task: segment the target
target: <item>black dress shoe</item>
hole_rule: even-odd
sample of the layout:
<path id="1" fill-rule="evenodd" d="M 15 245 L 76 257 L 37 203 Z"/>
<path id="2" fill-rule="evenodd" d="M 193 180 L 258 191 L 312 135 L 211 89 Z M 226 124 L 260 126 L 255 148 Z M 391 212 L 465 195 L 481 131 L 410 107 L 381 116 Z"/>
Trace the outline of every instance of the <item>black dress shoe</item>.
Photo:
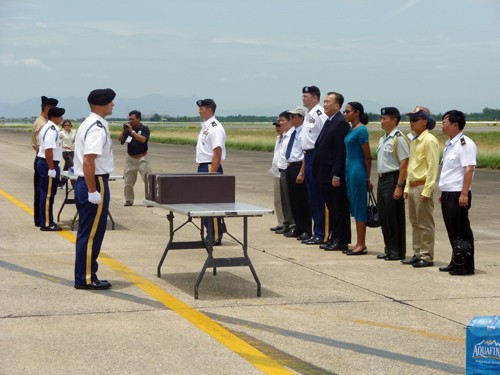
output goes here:
<path id="1" fill-rule="evenodd" d="M 84 285 L 75 285 L 74 287 L 77 289 L 94 289 L 98 290 L 107 289 L 111 288 L 111 284 L 105 280 L 96 280 L 98 281 L 94 281 L 90 284 Z"/>
<path id="2" fill-rule="evenodd" d="M 286 227 L 284 227 L 282 228 L 275 231 L 273 231 L 277 234 L 282 234 L 286 233 L 290 231 L 290 228 Z"/>
<path id="3" fill-rule="evenodd" d="M 414 255 L 415 256 L 411 256 L 413 257 L 407 260 L 401 260 L 401 263 L 404 264 L 411 265 L 418 262 L 419 260 L 420 262 L 420 259 Z"/>
<path id="4" fill-rule="evenodd" d="M 416 262 L 411 265 L 416 268 L 430 267 L 433 266 L 433 262 L 429 261 L 426 261 L 421 259 L 417 262 Z"/>
<path id="5" fill-rule="evenodd" d="M 327 248 L 331 246 L 332 246 L 332 242 L 328 242 L 325 244 L 323 244 L 319 246 L 321 250 L 322 249 L 325 250 Z"/>
<path id="6" fill-rule="evenodd" d="M 439 271 L 444 272 L 448 272 L 452 271 L 456 269 L 456 267 L 451 265 L 446 265 L 448 266 L 439 267 Z"/>
<path id="7" fill-rule="evenodd" d="M 346 251 L 345 254 L 349 256 L 366 255 L 367 253 L 366 247 L 365 249 L 357 251 L 351 250 Z"/>
<path id="8" fill-rule="evenodd" d="M 386 254 L 380 254 L 375 257 L 378 259 L 385 259 L 389 256 Z"/>
<path id="9" fill-rule="evenodd" d="M 300 234 L 300 233 L 294 230 L 292 230 L 283 234 L 285 237 L 292 238 L 298 237 Z"/>
<path id="10" fill-rule="evenodd" d="M 221 239 L 216 240 L 211 242 L 212 246 L 221 246 Z M 209 243 L 210 242 L 208 238 L 209 237 L 205 237 L 204 241 L 207 243 Z"/>
<path id="11" fill-rule="evenodd" d="M 318 237 L 311 237 L 310 239 L 304 242 L 304 244 L 309 245 L 319 245 L 324 244 L 324 240 Z"/>
<path id="12" fill-rule="evenodd" d="M 323 249 L 326 251 L 348 251 L 348 244 L 340 244 L 336 242 L 335 242 L 330 245 L 331 246 L 327 246 Z"/>
<path id="13" fill-rule="evenodd" d="M 280 225 L 272 227 L 269 229 L 272 231 L 276 231 L 284 228 L 282 227 L 284 226 L 278 226 Z"/>
<path id="14" fill-rule="evenodd" d="M 450 275 L 459 276 L 468 275 L 472 275 L 476 272 L 473 270 L 467 270 L 462 268 L 458 268 L 458 269 L 453 270 L 449 272 Z"/>
<path id="15" fill-rule="evenodd" d="M 62 231 L 62 227 L 61 229 L 58 225 L 54 224 L 54 225 L 47 227 L 40 227 L 40 231 Z"/>
<path id="16" fill-rule="evenodd" d="M 297 239 L 299 241 L 306 241 L 310 239 L 312 237 L 307 233 L 305 232 L 303 233 L 295 239 Z"/>
<path id="17" fill-rule="evenodd" d="M 395 261 L 405 259 L 400 257 L 394 256 L 387 256 L 383 259 L 385 259 L 385 261 Z"/>

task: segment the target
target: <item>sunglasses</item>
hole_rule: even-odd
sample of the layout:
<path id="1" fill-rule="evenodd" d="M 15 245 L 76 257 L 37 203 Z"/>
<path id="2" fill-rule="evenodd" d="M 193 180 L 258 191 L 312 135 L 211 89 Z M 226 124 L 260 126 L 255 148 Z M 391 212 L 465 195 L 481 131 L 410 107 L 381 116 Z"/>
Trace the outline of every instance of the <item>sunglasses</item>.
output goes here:
<path id="1" fill-rule="evenodd" d="M 410 121 L 408 122 L 413 123 L 417 122 L 424 119 L 420 117 L 413 117 L 408 120 Z"/>

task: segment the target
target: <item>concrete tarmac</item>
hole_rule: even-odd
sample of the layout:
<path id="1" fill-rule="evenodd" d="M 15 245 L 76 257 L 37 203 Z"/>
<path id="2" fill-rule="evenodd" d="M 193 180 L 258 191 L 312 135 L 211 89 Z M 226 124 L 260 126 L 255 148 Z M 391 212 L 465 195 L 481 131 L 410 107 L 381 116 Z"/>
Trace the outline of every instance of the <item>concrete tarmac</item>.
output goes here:
<path id="1" fill-rule="evenodd" d="M 193 299 L 193 288 L 206 256 L 205 250 L 171 251 L 165 260 L 161 278 L 156 278 L 156 268 L 167 242 L 168 221 L 164 209 L 143 205 L 144 187 L 139 177 L 134 207 L 124 207 L 123 181 L 110 182 L 112 211 L 117 230 L 112 230 L 109 222 L 99 262 L 99 277 L 111 281 L 113 288 L 106 291 L 74 290 L 73 285 L 74 235 L 68 228 L 76 209 L 71 205 L 64 208 L 59 224 L 66 230 L 58 233 L 41 232 L 34 226 L 31 212 L 33 197 L 32 181 L 34 152 L 30 145 L 30 134 L 23 130 L 0 129 L 1 158 L 0 163 L 0 374 L 116 374 L 131 373 L 154 374 L 257 374 L 261 373 L 340 374 L 460 374 L 465 372 L 465 326 L 474 315 L 500 315 L 500 234 L 498 227 L 500 216 L 500 172 L 488 170 L 477 170 L 473 187 L 473 199 L 470 217 L 476 241 L 476 275 L 456 278 L 438 271 L 438 267 L 449 263 L 451 252 L 436 195 L 434 216 L 436 224 L 435 266 L 421 269 L 375 259 L 383 250 L 381 229 L 367 229 L 368 256 L 348 257 L 338 252 L 326 252 L 273 233 L 268 229 L 277 224 L 274 215 L 249 219 L 249 254 L 262 283 L 262 297 L 256 297 L 256 285 L 248 267 L 219 268 L 215 277 L 209 269 L 201 282 L 199 300 Z M 236 176 L 236 200 L 273 208 L 272 178 L 267 174 L 272 158 L 270 153 L 228 150 L 224 168 L 225 174 Z M 193 146 L 151 144 L 149 154 L 154 172 L 192 172 L 196 170 Z M 222 246 L 215 248 L 215 256 L 241 256 L 241 248 L 226 235 Z M 123 174 L 125 146 L 114 143 L 116 173 Z M 229 232 L 239 238 L 242 230 L 242 219 L 230 218 L 225 221 Z M 178 239 L 196 240 L 200 234 L 185 226 L 176 235 Z M 59 189 L 54 207 L 56 214 L 62 202 L 63 191 Z M 411 228 L 407 220 L 408 256 L 411 256 Z M 180 225 L 186 218 L 176 214 L 175 222 Z"/>

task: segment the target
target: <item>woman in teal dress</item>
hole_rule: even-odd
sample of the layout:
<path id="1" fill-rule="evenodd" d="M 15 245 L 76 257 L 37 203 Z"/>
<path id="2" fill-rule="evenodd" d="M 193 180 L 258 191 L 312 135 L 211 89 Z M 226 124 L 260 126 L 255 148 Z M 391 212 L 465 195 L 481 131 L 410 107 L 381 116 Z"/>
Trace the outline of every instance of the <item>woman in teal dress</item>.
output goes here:
<path id="1" fill-rule="evenodd" d="M 344 141 L 346 146 L 346 168 L 345 173 L 346 185 L 349 201 L 350 213 L 355 218 L 356 224 L 357 242 L 353 249 L 347 251 L 346 255 L 363 255 L 367 254 L 366 240 L 366 223 L 368 220 L 367 214 L 368 205 L 367 198 L 368 190 L 373 188 L 370 181 L 371 160 L 371 156 L 368 131 L 365 125 L 368 123 L 368 116 L 364 111 L 363 106 L 357 102 L 349 102 L 344 111 L 345 121 L 351 124 L 350 130 Z"/>

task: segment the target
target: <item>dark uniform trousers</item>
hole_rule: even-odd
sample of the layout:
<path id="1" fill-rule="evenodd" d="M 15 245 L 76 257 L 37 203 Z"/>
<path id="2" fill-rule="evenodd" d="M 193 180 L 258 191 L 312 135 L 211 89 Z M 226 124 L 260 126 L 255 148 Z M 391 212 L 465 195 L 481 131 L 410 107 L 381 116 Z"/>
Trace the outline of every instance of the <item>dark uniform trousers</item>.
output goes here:
<path id="1" fill-rule="evenodd" d="M 301 234 L 305 232 L 311 236 L 312 222 L 312 218 L 311 218 L 306 188 L 305 183 L 297 184 L 296 180 L 301 168 L 302 162 L 298 162 L 296 163 L 291 163 L 286 170 L 286 177 L 291 209 L 295 224 L 295 231 Z"/>
<path id="2" fill-rule="evenodd" d="M 341 245 L 346 245 L 351 243 L 351 234 L 350 219 L 349 204 L 345 182 L 345 179 L 341 179 L 340 186 L 336 187 L 332 186 L 330 179 L 328 183 L 324 182 L 320 185 L 323 189 L 323 194 L 328 211 L 331 231 L 327 240 L 330 244 L 336 242 Z M 327 169 L 331 170 L 331 166 L 327 166 Z"/>
<path id="3" fill-rule="evenodd" d="M 48 172 L 49 168 L 45 158 L 38 158 L 37 165 L 37 170 L 39 177 L 39 185 L 38 192 L 39 196 L 38 201 L 38 224 L 42 227 L 49 227 L 54 225 L 53 208 L 54 200 L 60 180 L 60 170 L 58 161 L 53 161 L 56 172 L 56 178 L 49 177 Z"/>
<path id="4" fill-rule="evenodd" d="M 97 190 L 101 195 L 102 200 L 100 204 L 93 204 L 88 201 L 88 189 L 84 177 L 78 177 L 74 187 L 76 205 L 79 216 L 79 222 L 76 243 L 75 282 L 75 286 L 82 286 L 98 280 L 96 275 L 98 268 L 97 258 L 100 252 L 106 229 L 110 198 L 108 182 L 109 175 L 95 176 Z"/>
<path id="5" fill-rule="evenodd" d="M 39 158 L 37 155 L 34 160 L 34 180 L 33 178 L 34 186 L 34 201 L 33 205 L 34 213 L 34 220 L 35 226 L 39 226 L 40 225 L 39 220 L 40 220 L 39 215 L 40 197 L 39 199 L 40 177 L 37 167 Z"/>
<path id="6" fill-rule="evenodd" d="M 406 236 L 405 213 L 405 203 L 402 195 L 398 201 L 393 198 L 393 194 L 398 182 L 399 175 L 399 171 L 383 174 L 379 179 L 377 190 L 377 205 L 385 247 L 385 254 L 391 257 L 404 259 L 406 255 Z"/>
<path id="7" fill-rule="evenodd" d="M 307 190 L 310 212 L 314 222 L 313 235 L 326 241 L 333 223 L 327 222 L 325 212 L 325 198 L 323 192 L 323 190 L 313 174 L 313 170 L 314 148 L 306 152 L 304 156 L 305 174 L 305 181 Z"/>
<path id="8" fill-rule="evenodd" d="M 468 216 L 468 212 L 471 206 L 471 201 L 472 197 L 470 190 L 468 193 L 468 206 L 462 208 L 459 204 L 459 199 L 461 192 L 441 192 L 441 208 L 444 221 L 447 231 L 450 243 L 453 248 L 453 241 L 459 238 L 467 241 L 471 244 L 472 250 L 472 257 L 464 264 L 459 266 L 459 268 L 469 271 L 474 271 L 475 267 L 474 260 L 474 240 L 473 233 L 470 226 L 470 222 Z M 457 267 L 457 266 L 450 261 L 450 265 Z"/>
<path id="9" fill-rule="evenodd" d="M 224 230 L 223 227 L 223 223 L 222 218 L 218 218 L 208 219 L 202 219 L 204 225 L 207 230 L 208 241 L 218 241 L 222 240 Z M 209 163 L 199 163 L 197 173 L 204 172 L 213 172 L 211 168 L 213 164 Z M 208 220 L 213 220 L 213 229 L 214 227 L 213 233 L 209 230 L 210 226 Z M 216 172 L 223 174 L 223 169 L 221 164 Z"/>

